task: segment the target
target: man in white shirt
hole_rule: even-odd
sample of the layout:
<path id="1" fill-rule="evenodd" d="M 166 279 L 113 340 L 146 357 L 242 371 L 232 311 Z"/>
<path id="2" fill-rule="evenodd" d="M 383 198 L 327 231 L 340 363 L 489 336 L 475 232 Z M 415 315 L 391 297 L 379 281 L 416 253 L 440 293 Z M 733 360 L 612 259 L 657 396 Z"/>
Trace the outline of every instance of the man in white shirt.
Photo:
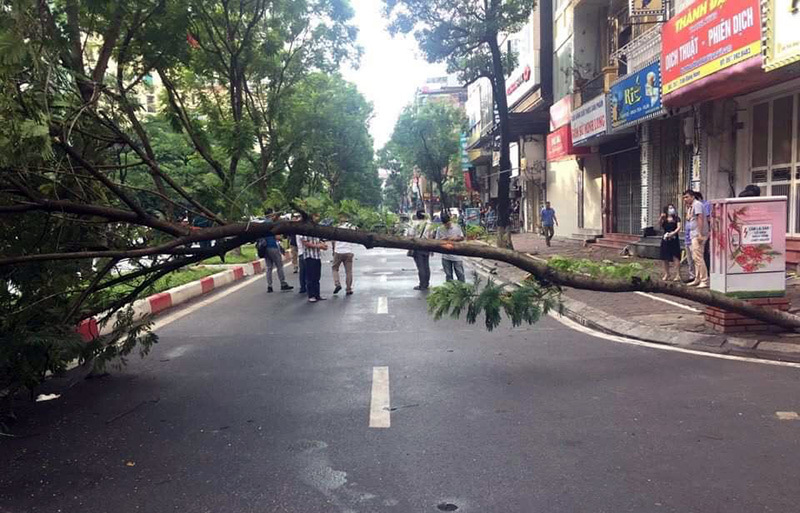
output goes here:
<path id="1" fill-rule="evenodd" d="M 335 286 L 333 293 L 336 294 L 342 290 L 339 271 L 341 264 L 344 264 L 346 277 L 346 295 L 353 295 L 353 278 L 354 244 L 348 242 L 336 241 L 332 241 L 333 259 L 332 269 Z M 347 214 L 340 214 L 338 228 L 343 229 L 354 230 L 355 227 L 349 224 Z"/>
<path id="2" fill-rule="evenodd" d="M 297 253 L 298 257 L 299 281 L 300 288 L 299 293 L 302 294 L 306 294 L 306 279 L 303 244 L 299 239 L 303 236 L 297 235 L 293 235 L 296 242 Z"/>
<path id="3" fill-rule="evenodd" d="M 430 254 L 428 251 L 416 250 L 409 250 L 408 255 L 413 257 L 418 272 L 419 284 L 413 289 L 423 291 L 429 289 L 430 275 L 430 267 L 429 260 Z M 409 227 L 406 235 L 411 238 L 426 239 L 430 238 L 432 225 L 427 219 L 424 210 L 418 210 L 415 215 L 415 219 Z"/>
<path id="4" fill-rule="evenodd" d="M 709 230 L 709 226 L 704 204 L 698 198 L 696 193 L 691 190 L 687 190 L 684 194 L 684 200 L 687 205 L 691 205 L 691 218 L 688 220 L 691 231 L 691 252 L 695 269 L 695 280 L 688 285 L 700 288 L 708 288 L 709 284 L 708 279 L 708 271 L 704 257 L 705 242 L 708 238 Z"/>
<path id="5" fill-rule="evenodd" d="M 464 235 L 459 225 L 452 222 L 450 216 L 444 209 L 441 216 L 442 225 L 436 231 L 435 239 L 453 242 L 464 241 Z M 463 258 L 457 255 L 442 253 L 442 265 L 448 282 L 453 280 L 453 273 L 455 272 L 457 279 L 462 282 L 465 282 L 465 278 L 463 266 Z"/>
<path id="6" fill-rule="evenodd" d="M 311 303 L 327 299 L 320 295 L 320 284 L 322 255 L 328 248 L 327 243 L 314 236 L 302 235 L 298 241 L 298 246 L 302 245 L 303 249 L 306 283 L 306 290 L 308 297 L 308 301 Z M 312 214 L 312 222 L 319 223 L 319 214 Z"/>

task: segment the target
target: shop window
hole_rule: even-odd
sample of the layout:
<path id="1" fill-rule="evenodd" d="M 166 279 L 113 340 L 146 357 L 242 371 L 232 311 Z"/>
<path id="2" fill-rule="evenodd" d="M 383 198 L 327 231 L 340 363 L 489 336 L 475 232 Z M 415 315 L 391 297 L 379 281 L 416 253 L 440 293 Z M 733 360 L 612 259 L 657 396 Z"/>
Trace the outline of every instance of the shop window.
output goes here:
<path id="1" fill-rule="evenodd" d="M 791 168 L 786 168 L 778 168 L 772 170 L 772 182 L 787 181 L 791 181 Z"/>
<path id="2" fill-rule="evenodd" d="M 750 174 L 751 182 L 761 186 L 763 194 L 788 197 L 787 210 L 787 232 L 791 235 L 800 236 L 800 118 L 800 95 L 795 93 L 754 105 L 751 112 L 751 164 Z"/>
<path id="3" fill-rule="evenodd" d="M 772 164 L 785 164 L 791 162 L 792 150 L 792 128 L 793 106 L 794 96 L 788 96 L 774 101 L 773 108 L 772 139 Z"/>
<path id="4" fill-rule="evenodd" d="M 758 167 L 768 166 L 768 153 L 769 121 L 769 103 L 763 103 L 753 107 L 752 152 L 752 167 Z"/>
<path id="5" fill-rule="evenodd" d="M 783 184 L 781 185 L 772 185 L 770 195 L 773 196 L 786 196 L 788 201 L 787 206 L 786 214 L 787 232 L 792 232 L 793 230 L 789 223 L 790 217 L 791 193 L 790 195 L 791 188 L 791 184 Z"/>
<path id="6" fill-rule="evenodd" d="M 757 184 L 761 183 L 765 183 L 768 181 L 767 178 L 768 177 L 767 170 L 758 170 L 756 171 L 752 171 L 751 178 L 752 182 Z"/>

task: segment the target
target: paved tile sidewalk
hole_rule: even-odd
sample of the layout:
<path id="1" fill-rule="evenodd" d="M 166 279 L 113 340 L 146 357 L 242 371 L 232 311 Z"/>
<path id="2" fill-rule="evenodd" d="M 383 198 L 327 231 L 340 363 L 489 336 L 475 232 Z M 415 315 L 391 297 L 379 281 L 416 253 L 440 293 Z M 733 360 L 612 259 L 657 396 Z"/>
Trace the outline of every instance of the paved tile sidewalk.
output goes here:
<path id="1" fill-rule="evenodd" d="M 800 333 L 767 334 L 763 333 L 744 333 L 733 336 L 722 336 L 705 326 L 703 314 L 704 306 L 683 299 L 670 296 L 635 293 L 609 293 L 569 289 L 565 289 L 564 296 L 569 300 L 575 300 L 588 307 L 594 315 L 607 316 L 605 320 L 613 323 L 615 319 L 635 323 L 637 333 L 629 333 L 637 338 L 647 339 L 648 334 L 641 329 L 645 325 L 653 330 L 651 335 L 654 339 L 667 337 L 671 334 L 686 339 L 687 345 L 696 343 L 723 346 L 727 341 L 741 349 L 754 350 L 758 347 L 771 354 L 800 356 Z M 651 279 L 660 279 L 662 272 L 660 261 L 625 256 L 618 250 L 596 247 L 566 240 L 554 240 L 551 247 L 546 246 L 543 237 L 531 234 L 519 234 L 512 237 L 515 249 L 546 259 L 556 255 L 597 260 L 609 260 L 617 262 L 639 262 L 651 268 Z M 508 282 L 522 281 L 528 274 L 504 262 L 482 261 L 484 267 L 495 272 L 499 279 Z M 792 313 L 800 312 L 800 280 L 792 277 L 787 284 L 787 292 L 792 301 Z M 682 276 L 687 276 L 686 266 L 682 267 Z M 681 341 L 675 343 L 681 345 Z"/>

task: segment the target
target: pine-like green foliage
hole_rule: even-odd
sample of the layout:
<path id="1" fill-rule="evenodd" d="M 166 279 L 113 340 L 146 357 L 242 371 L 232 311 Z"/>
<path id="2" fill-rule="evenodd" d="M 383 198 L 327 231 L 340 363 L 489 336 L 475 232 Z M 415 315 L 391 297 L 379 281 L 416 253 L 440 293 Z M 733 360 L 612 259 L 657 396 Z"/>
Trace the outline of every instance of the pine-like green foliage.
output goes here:
<path id="1" fill-rule="evenodd" d="M 585 259 L 574 259 L 561 256 L 553 256 L 548 261 L 548 266 L 562 272 L 583 274 L 598 278 L 621 279 L 629 280 L 633 279 L 648 280 L 654 266 L 650 263 L 620 263 L 607 260 L 600 261 Z"/>
<path id="2" fill-rule="evenodd" d="M 437 321 L 446 316 L 457 319 L 464 313 L 467 323 L 475 324 L 482 313 L 484 317 L 484 323 L 487 330 L 491 331 L 500 325 L 504 314 L 516 328 L 524 323 L 534 324 L 544 315 L 553 310 L 560 312 L 562 307 L 559 288 L 543 286 L 532 280 L 527 280 L 517 287 L 509 291 L 506 286 L 497 283 L 492 279 L 482 280 L 476 275 L 472 283 L 464 283 L 457 281 L 452 281 L 433 289 L 428 297 L 428 311 Z"/>

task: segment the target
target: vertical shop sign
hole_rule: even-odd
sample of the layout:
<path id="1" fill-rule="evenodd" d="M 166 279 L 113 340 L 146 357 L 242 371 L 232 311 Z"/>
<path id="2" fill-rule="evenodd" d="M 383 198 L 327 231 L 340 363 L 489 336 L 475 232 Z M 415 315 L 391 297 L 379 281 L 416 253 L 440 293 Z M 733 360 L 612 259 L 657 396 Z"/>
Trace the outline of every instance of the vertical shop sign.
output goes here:
<path id="1" fill-rule="evenodd" d="M 765 32 L 766 38 L 766 49 L 764 63 L 764 68 L 769 71 L 800 61 L 800 0 L 766 0 Z"/>

